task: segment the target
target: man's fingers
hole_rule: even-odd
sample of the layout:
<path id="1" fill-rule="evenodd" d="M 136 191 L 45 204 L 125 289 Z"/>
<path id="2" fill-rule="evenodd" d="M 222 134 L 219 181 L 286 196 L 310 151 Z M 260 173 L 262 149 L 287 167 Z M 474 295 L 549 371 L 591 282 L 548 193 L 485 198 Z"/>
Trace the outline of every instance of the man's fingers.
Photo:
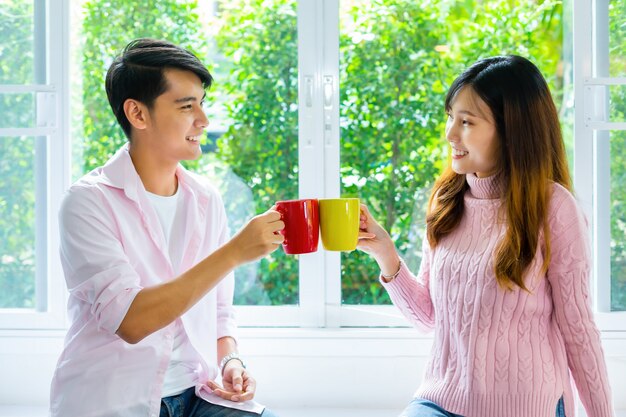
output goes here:
<path id="1" fill-rule="evenodd" d="M 244 370 L 243 376 L 244 380 L 243 387 L 245 392 L 250 392 L 254 393 L 256 390 L 256 380 L 248 375 Z"/>
<path id="2" fill-rule="evenodd" d="M 236 395 L 231 392 L 219 388 L 217 389 L 213 389 L 213 393 L 224 399 L 228 400 L 232 400 L 232 396 L 233 397 Z M 236 401 L 238 400 L 234 400 L 232 401 Z"/>
<path id="3" fill-rule="evenodd" d="M 211 380 L 208 380 L 206 383 L 211 389 L 213 393 L 224 399 L 229 400 L 233 397 L 234 393 L 228 391 L 224 389 L 218 384 Z"/>
<path id="4" fill-rule="evenodd" d="M 273 232 L 277 232 L 285 228 L 285 223 L 281 220 L 280 220 L 270 223 L 270 230 Z"/>
<path id="5" fill-rule="evenodd" d="M 232 401 L 247 401 L 253 399 L 256 391 L 256 382 L 253 378 L 248 376 L 244 370 L 243 377 L 243 385 L 244 393 L 236 395 L 231 398 Z"/>
<path id="6" fill-rule="evenodd" d="M 273 206 L 273 208 L 260 215 L 260 216 L 265 218 L 264 220 L 268 222 L 275 222 L 282 219 L 281 218 L 282 216 L 280 212 L 276 211 Z"/>
<path id="7" fill-rule="evenodd" d="M 218 384 L 211 380 L 208 380 L 206 384 L 213 392 L 215 394 L 224 399 L 236 402 L 248 401 L 253 399 L 256 391 L 256 381 L 251 377 L 244 370 L 241 374 L 233 376 L 232 381 L 232 387 L 238 392 L 232 392 L 223 388 Z"/>
<path id="8" fill-rule="evenodd" d="M 234 389 L 237 393 L 242 392 L 243 388 L 243 378 L 240 376 L 242 375 L 237 375 L 233 377 L 232 384 Z"/>
<path id="9" fill-rule="evenodd" d="M 234 395 L 231 399 L 231 401 L 238 402 L 248 401 L 253 399 L 254 397 L 254 392 L 244 392 L 244 393 L 236 395 Z"/>
<path id="10" fill-rule="evenodd" d="M 222 387 L 213 381 L 212 380 L 208 380 L 206 383 L 208 387 L 212 389 L 211 390 L 219 389 Z"/>

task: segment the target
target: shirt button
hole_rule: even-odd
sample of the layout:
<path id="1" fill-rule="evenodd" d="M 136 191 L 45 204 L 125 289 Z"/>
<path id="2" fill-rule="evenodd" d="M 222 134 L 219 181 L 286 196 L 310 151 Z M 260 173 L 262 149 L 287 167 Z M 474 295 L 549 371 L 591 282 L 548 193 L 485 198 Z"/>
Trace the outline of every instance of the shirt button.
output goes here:
<path id="1" fill-rule="evenodd" d="M 167 340 L 172 340 L 173 338 L 174 337 L 170 334 L 166 334 L 166 336 L 165 336 Z"/>

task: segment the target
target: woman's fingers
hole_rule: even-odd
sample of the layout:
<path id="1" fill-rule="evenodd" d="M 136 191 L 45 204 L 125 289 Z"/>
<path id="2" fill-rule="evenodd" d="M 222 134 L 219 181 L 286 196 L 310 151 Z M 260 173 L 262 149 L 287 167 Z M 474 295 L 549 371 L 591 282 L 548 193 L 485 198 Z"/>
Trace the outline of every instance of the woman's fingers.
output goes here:
<path id="1" fill-rule="evenodd" d="M 376 235 L 373 233 L 366 232 L 360 231 L 358 235 L 358 239 L 372 239 L 376 238 Z"/>

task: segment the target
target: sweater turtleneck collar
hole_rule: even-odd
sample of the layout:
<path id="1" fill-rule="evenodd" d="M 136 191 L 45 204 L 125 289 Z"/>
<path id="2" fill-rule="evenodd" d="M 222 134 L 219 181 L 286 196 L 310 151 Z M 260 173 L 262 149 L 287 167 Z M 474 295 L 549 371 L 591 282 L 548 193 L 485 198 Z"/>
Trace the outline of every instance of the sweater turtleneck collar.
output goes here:
<path id="1" fill-rule="evenodd" d="M 477 177 L 474 173 L 468 173 L 466 176 L 466 180 L 469 186 L 469 190 L 472 197 L 479 199 L 496 199 L 500 198 L 502 194 L 501 189 L 500 176 L 497 174 L 482 178 Z"/>

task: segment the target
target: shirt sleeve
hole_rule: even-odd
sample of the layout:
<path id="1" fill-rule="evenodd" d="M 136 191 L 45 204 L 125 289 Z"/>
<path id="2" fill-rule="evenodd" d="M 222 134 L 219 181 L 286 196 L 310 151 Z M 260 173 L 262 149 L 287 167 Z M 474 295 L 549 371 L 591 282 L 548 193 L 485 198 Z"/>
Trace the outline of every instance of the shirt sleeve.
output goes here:
<path id="1" fill-rule="evenodd" d="M 235 283 L 234 272 L 230 272 L 216 287 L 217 293 L 217 339 L 228 336 L 236 338 L 236 331 L 237 327 L 236 323 L 235 312 L 233 305 L 234 289 Z M 228 242 L 230 238 L 227 219 L 224 206 L 220 197 L 219 202 L 220 217 L 219 225 L 220 229 L 219 242 L 219 247 Z"/>
<path id="2" fill-rule="evenodd" d="M 393 303 L 409 321 L 412 325 L 424 332 L 430 332 L 434 327 L 435 321 L 433 304 L 431 298 L 429 284 L 430 278 L 431 250 L 426 237 L 422 244 L 422 257 L 419 272 L 417 278 L 412 274 L 404 262 L 402 262 L 399 273 L 396 278 L 388 283 L 384 282 L 380 275 L 380 281 L 388 293 Z"/>
<path id="3" fill-rule="evenodd" d="M 70 296 L 70 304 L 76 301 L 88 304 L 91 315 L 95 318 L 98 329 L 113 334 L 117 331 L 131 304 L 137 294 L 142 288 L 139 284 L 139 277 L 124 253 L 114 218 L 103 197 L 97 195 L 97 191 L 82 187 L 75 187 L 68 192 L 64 199 L 59 213 L 60 241 L 60 255 Z"/>
<path id="4" fill-rule="evenodd" d="M 582 402 L 589 417 L 613 417 L 611 397 L 606 366 L 599 332 L 595 324 L 589 294 L 590 258 L 589 238 L 586 219 L 572 195 L 564 190 L 557 190 L 550 210 L 551 216 L 549 220 L 551 256 L 548 272 L 548 279 L 551 285 L 554 308 L 558 325 L 564 340 L 568 364 Z"/>

